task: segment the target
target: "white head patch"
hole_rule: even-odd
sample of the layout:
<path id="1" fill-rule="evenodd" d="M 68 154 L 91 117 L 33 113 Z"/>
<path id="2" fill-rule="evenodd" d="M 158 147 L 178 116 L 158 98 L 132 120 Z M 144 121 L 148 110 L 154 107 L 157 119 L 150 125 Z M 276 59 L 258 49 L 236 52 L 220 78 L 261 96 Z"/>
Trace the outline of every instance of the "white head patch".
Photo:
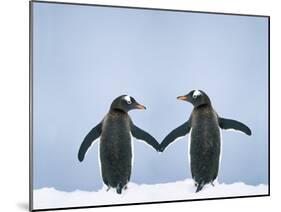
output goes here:
<path id="1" fill-rule="evenodd" d="M 127 95 L 124 97 L 124 98 L 128 104 L 131 104 L 131 97 Z"/>
<path id="2" fill-rule="evenodd" d="M 199 96 L 203 94 L 198 90 L 196 90 L 194 91 L 192 96 L 194 97 L 192 98 L 197 98 Z"/>

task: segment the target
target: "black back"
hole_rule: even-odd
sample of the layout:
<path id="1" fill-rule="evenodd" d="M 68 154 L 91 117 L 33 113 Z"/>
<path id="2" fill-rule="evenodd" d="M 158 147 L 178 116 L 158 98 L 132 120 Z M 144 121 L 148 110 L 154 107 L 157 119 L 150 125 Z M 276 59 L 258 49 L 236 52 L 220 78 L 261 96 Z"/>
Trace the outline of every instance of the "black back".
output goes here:
<path id="1" fill-rule="evenodd" d="M 125 112 L 120 110 L 111 110 L 106 116 L 103 121 L 102 128 L 102 132 L 100 142 L 100 157 L 102 176 L 104 183 L 110 187 L 114 187 L 121 186 L 121 188 L 126 185 L 130 178 L 131 171 L 132 155 L 132 148 L 130 130 L 130 119 L 129 114 Z"/>
<path id="2" fill-rule="evenodd" d="M 218 122 L 218 118 L 215 112 L 210 105 L 203 105 L 193 109 L 192 116 L 191 126 L 192 126 L 190 146 L 190 159 L 191 171 L 193 179 L 199 184 L 205 184 L 211 182 L 217 178 L 219 168 L 220 152 L 221 147 L 220 138 L 220 131 Z"/>

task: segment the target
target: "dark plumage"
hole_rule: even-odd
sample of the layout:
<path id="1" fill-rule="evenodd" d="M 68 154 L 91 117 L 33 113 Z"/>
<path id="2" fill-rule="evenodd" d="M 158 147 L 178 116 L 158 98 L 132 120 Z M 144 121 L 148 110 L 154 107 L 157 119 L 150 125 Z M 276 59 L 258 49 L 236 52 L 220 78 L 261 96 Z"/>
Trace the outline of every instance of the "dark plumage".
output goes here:
<path id="1" fill-rule="evenodd" d="M 162 142 L 160 146 L 160 151 L 164 151 L 164 149 L 178 137 L 188 134 L 191 129 L 190 152 L 190 157 L 191 173 L 197 187 L 196 193 L 198 192 L 208 183 L 212 183 L 217 177 L 219 168 L 219 164 L 221 149 L 220 129 L 233 129 L 241 131 L 251 136 L 251 130 L 245 125 L 237 121 L 228 119 L 220 118 L 213 108 L 210 100 L 206 93 L 200 90 L 192 90 L 188 95 L 177 97 L 181 100 L 190 102 L 194 107 L 191 115 L 188 121 L 168 134 Z"/>
<path id="2" fill-rule="evenodd" d="M 116 188 L 117 193 L 120 194 L 130 180 L 132 165 L 132 153 L 131 134 L 138 139 L 143 140 L 157 150 L 158 150 L 159 144 L 151 135 L 134 125 L 128 113 L 131 109 L 147 109 L 138 103 L 137 103 L 135 99 L 126 95 L 121 95 L 112 102 L 109 112 L 99 124 L 91 130 L 82 143 L 79 150 L 78 157 L 79 161 L 83 161 L 86 152 L 94 140 L 100 137 L 100 155 L 101 169 L 103 181 L 109 188 Z"/>

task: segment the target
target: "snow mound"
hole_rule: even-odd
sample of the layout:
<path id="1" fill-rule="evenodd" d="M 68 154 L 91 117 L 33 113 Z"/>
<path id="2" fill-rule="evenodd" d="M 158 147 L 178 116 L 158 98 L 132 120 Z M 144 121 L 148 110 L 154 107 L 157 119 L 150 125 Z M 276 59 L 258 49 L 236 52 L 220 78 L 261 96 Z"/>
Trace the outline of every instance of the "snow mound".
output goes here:
<path id="1" fill-rule="evenodd" d="M 268 186 L 263 184 L 257 185 L 258 186 L 247 185 L 241 182 L 230 184 L 223 184 L 215 183 L 215 186 L 207 185 L 199 193 L 195 193 L 194 180 L 188 179 L 183 181 L 161 184 L 156 184 L 152 185 L 129 183 L 128 185 L 128 189 L 123 191 L 124 192 L 120 195 L 116 193 L 115 189 L 112 189 L 106 192 L 106 185 L 98 191 L 89 192 L 77 190 L 72 192 L 67 192 L 59 191 L 53 188 L 45 188 L 34 190 L 33 200 L 34 204 L 34 209 L 55 208 L 90 206 L 131 203 L 144 202 L 149 202 L 166 201 L 177 200 L 200 199 L 205 198 L 228 197 L 256 195 L 263 195 L 268 194 Z"/>

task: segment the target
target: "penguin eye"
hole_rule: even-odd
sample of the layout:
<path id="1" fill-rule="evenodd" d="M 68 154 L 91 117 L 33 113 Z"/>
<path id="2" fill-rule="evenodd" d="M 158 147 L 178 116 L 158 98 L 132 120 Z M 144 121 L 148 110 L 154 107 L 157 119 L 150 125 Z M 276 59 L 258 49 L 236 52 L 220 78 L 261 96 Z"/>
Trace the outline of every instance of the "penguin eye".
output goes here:
<path id="1" fill-rule="evenodd" d="M 127 102 L 127 104 L 131 104 L 132 103 L 129 99 Z"/>
<path id="2" fill-rule="evenodd" d="M 198 96 L 199 95 L 193 95 L 193 97 L 195 100 Z"/>

